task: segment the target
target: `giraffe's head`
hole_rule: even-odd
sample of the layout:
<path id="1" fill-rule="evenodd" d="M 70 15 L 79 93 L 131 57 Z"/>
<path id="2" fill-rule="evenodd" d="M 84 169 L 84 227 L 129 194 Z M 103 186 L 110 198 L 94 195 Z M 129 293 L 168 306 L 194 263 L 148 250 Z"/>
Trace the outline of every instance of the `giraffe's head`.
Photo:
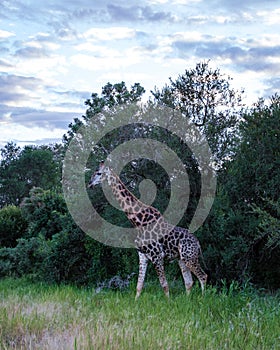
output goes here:
<path id="1" fill-rule="evenodd" d="M 106 177 L 107 174 L 108 176 L 109 169 L 107 166 L 106 168 L 104 162 L 101 162 L 98 169 L 97 169 L 91 177 L 90 182 L 89 180 L 88 187 L 90 188 L 95 186 L 96 185 L 100 184 Z"/>

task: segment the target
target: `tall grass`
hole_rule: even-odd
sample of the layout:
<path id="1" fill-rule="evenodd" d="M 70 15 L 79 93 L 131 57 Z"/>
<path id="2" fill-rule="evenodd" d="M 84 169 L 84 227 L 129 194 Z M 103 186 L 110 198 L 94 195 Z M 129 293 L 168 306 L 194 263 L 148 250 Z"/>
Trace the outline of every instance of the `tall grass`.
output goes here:
<path id="1" fill-rule="evenodd" d="M 193 290 L 190 296 L 186 296 L 180 288 L 174 289 L 168 302 L 158 286 L 149 286 L 145 288 L 139 300 L 134 302 L 134 288 L 124 292 L 104 291 L 97 294 L 94 289 L 69 286 L 57 286 L 38 283 L 30 283 L 26 280 L 3 279 L 0 283 L 0 349 L 48 349 L 52 350 L 89 349 L 195 349 L 231 349 L 262 349 L 267 350 L 280 348 L 280 296 L 259 296 L 254 292 L 238 291 L 233 285 L 229 290 L 225 288 L 220 292 L 210 286 L 202 297 L 198 287 Z"/>

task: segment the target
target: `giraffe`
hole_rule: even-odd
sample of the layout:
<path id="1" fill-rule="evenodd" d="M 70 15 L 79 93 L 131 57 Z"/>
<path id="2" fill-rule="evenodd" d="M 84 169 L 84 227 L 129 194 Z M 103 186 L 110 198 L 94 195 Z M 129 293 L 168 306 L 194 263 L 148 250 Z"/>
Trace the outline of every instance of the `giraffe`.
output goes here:
<path id="1" fill-rule="evenodd" d="M 164 269 L 164 260 L 178 260 L 179 266 L 181 270 L 187 294 L 189 294 L 193 285 L 192 273 L 198 278 L 203 293 L 207 279 L 207 275 L 202 269 L 199 263 L 199 257 L 202 252 L 197 238 L 185 228 L 178 227 L 170 224 L 166 220 L 156 208 L 146 205 L 138 199 L 129 191 L 121 180 L 111 169 L 101 162 L 98 169 L 92 176 L 87 187 L 92 188 L 104 181 L 107 181 L 113 193 L 121 208 L 137 231 L 137 235 L 135 240 L 135 244 L 139 257 L 139 270 L 136 294 L 136 299 L 138 299 L 143 288 L 148 263 L 150 260 L 155 269 L 164 292 L 167 297 L 169 297 L 169 288 Z"/>

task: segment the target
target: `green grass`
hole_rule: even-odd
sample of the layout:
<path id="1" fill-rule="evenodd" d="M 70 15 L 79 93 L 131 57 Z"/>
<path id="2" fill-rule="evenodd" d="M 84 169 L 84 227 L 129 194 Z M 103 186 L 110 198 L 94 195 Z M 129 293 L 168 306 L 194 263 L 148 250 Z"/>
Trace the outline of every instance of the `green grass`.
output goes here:
<path id="1" fill-rule="evenodd" d="M 171 296 L 168 302 L 160 288 L 156 285 L 145 288 L 139 300 L 134 302 L 134 288 L 124 292 L 104 291 L 96 295 L 94 289 L 69 286 L 55 286 L 39 283 L 31 283 L 24 279 L 5 279 L 0 281 L 0 349 L 48 349 L 53 350 L 94 349 L 192 349 L 196 350 L 245 349 L 263 350 L 280 349 L 280 296 L 259 296 L 255 293 L 239 291 L 233 286 L 229 291 L 225 289 L 219 293 L 215 288 L 209 287 L 203 296 L 197 286 L 189 297 L 179 288 L 171 290 Z"/>

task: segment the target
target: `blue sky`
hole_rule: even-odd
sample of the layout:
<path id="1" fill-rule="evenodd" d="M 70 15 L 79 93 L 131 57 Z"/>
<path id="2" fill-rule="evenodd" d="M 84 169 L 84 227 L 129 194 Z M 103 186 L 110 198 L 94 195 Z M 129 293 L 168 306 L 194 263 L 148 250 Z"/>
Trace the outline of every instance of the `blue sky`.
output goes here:
<path id="1" fill-rule="evenodd" d="M 0 8 L 0 148 L 9 141 L 13 141 L 20 145 L 31 143 L 47 143 L 60 141 L 73 117 L 80 117 L 85 111 L 84 101 L 94 92 L 100 93 L 102 87 L 108 82 L 114 83 L 124 81 L 129 86 L 138 81 L 148 92 L 156 86 L 160 88 L 186 70 L 195 67 L 196 63 L 210 59 L 210 67 L 219 69 L 233 78 L 232 85 L 238 89 L 245 88 L 247 104 L 251 104 L 261 97 L 268 97 L 280 90 L 280 1 L 270 0 L 227 0 L 160 0 L 126 1 L 120 0 L 116 2 L 105 0 L 54 0 L 50 1 L 24 0 L 1 0 Z"/>

